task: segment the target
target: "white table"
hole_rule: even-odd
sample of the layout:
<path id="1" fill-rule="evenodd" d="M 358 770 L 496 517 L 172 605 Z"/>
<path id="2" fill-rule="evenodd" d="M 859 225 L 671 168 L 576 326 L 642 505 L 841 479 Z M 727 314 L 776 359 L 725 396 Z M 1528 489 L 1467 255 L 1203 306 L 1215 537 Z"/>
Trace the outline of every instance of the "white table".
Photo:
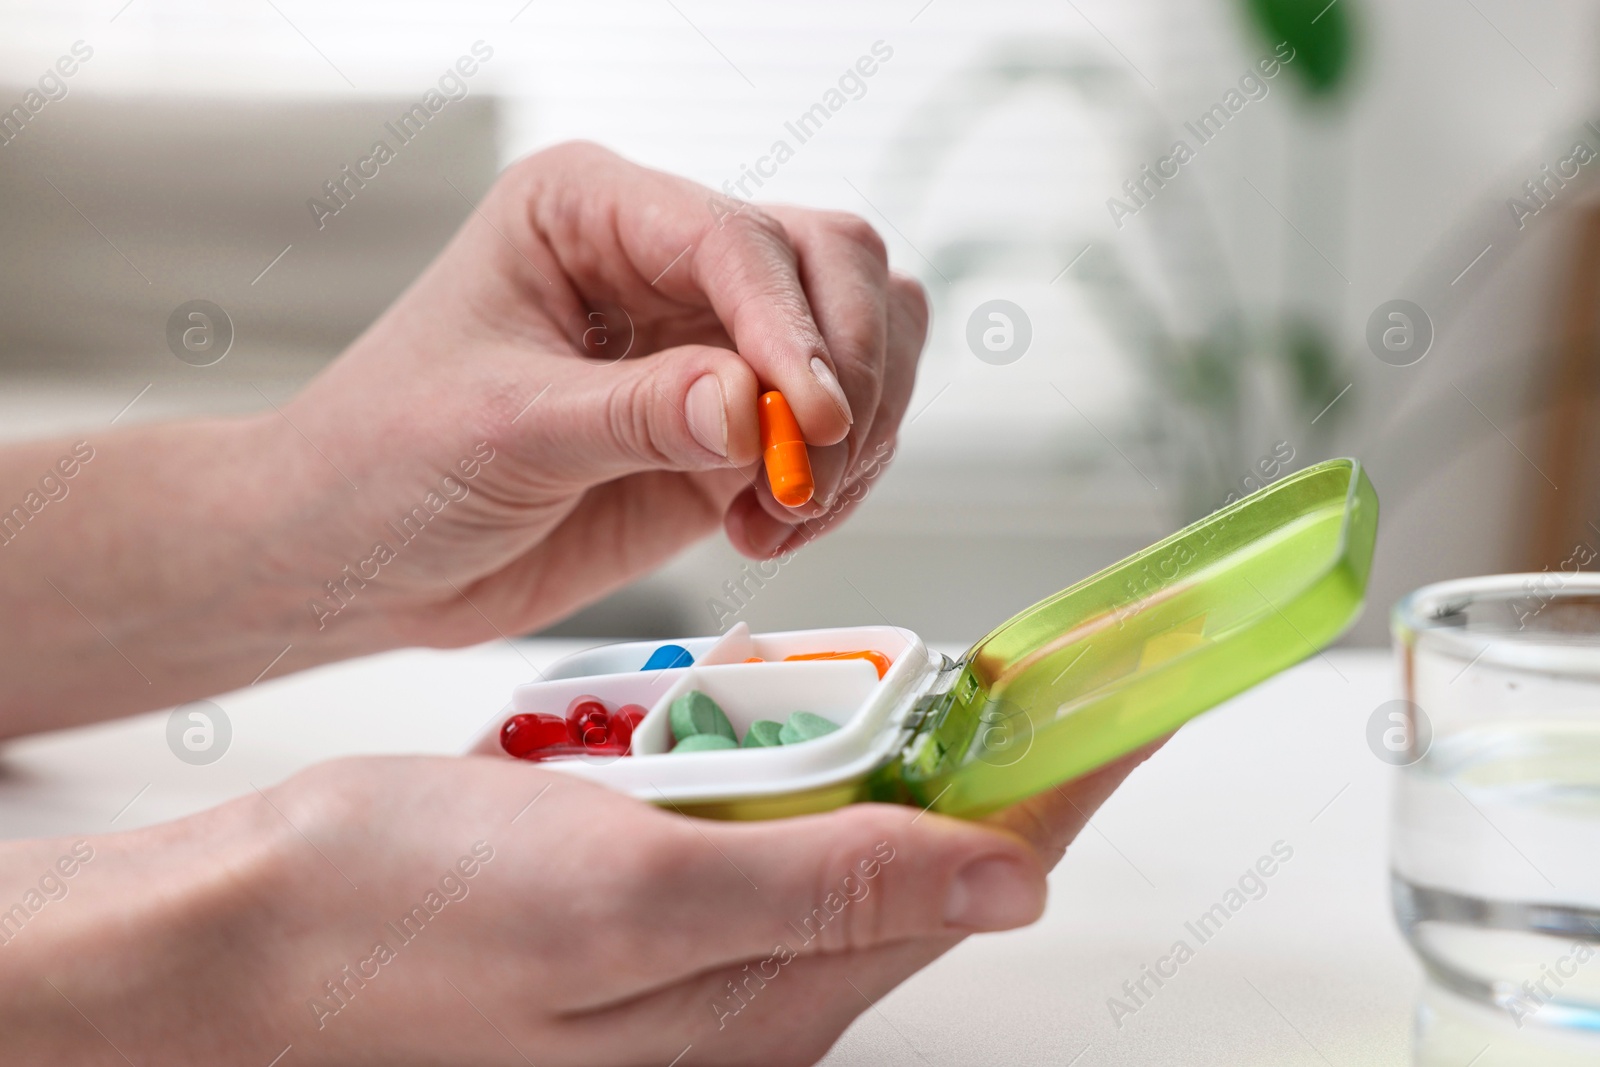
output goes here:
<path id="1" fill-rule="evenodd" d="M 1132 777 L 1102 810 L 1053 876 L 1050 908 L 1041 923 L 1024 931 L 971 939 L 880 1002 L 851 1028 L 826 1060 L 827 1065 L 1044 1064 L 1090 1067 L 1160 1063 L 1340 1067 L 1412 1062 L 1467 1067 L 1598 1062 L 1600 1050 L 1567 1035 L 1518 1032 L 1503 1019 L 1430 991 L 1424 1041 L 1411 1034 L 1423 977 L 1389 916 L 1385 827 L 1390 770 L 1367 749 L 1364 724 L 1375 706 L 1395 695 L 1387 653 L 1337 652 L 1309 661 L 1191 724 Z M 457 752 L 503 704 L 511 687 L 581 643 L 531 640 L 449 652 L 405 651 L 322 668 L 217 697 L 235 731 L 228 754 L 209 767 L 183 765 L 166 749 L 164 713 L 14 742 L 0 751 L 0 834 L 10 837 L 109 831 L 171 819 L 275 781 L 318 759 L 360 752 Z M 1280 840 L 1294 852 L 1265 886 L 1203 944 L 1187 928 Z M 1107 1000 L 1135 1003 L 1122 991 L 1180 939 L 1194 954 L 1116 1025 Z"/>

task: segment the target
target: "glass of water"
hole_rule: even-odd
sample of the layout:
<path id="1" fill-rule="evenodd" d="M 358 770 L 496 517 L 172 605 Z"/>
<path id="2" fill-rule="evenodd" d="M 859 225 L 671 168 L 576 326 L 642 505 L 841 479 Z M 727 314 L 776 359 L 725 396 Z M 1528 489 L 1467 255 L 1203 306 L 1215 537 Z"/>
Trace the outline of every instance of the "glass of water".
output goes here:
<path id="1" fill-rule="evenodd" d="M 1391 856 L 1393 902 L 1399 925 L 1433 980 L 1448 989 L 1505 1011 L 1518 1024 L 1600 1029 L 1600 576 L 1564 571 L 1458 580 L 1421 588 L 1396 605 L 1392 622 L 1405 698 L 1379 708 L 1368 728 L 1374 750 L 1402 768 L 1394 799 Z"/>

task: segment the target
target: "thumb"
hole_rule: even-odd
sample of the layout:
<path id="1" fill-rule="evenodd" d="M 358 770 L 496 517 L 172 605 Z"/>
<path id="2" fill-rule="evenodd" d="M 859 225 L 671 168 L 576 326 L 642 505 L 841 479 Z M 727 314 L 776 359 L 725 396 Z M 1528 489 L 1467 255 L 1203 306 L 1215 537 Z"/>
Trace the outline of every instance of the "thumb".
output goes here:
<path id="1" fill-rule="evenodd" d="M 709 346 L 687 345 L 608 364 L 561 359 L 557 376 L 513 424 L 512 445 L 535 461 L 533 474 L 541 481 L 580 488 L 647 471 L 690 471 L 749 466 L 758 460 L 757 377 L 735 352 Z"/>
<path id="2" fill-rule="evenodd" d="M 690 958 L 679 957 L 676 966 L 690 973 L 786 951 L 795 955 L 848 953 L 906 940 L 1006 929 L 1032 923 L 1042 912 L 1046 898 L 1045 872 L 1032 848 L 1013 834 L 900 806 L 863 804 L 822 815 L 753 824 L 695 823 L 706 845 L 697 861 L 680 868 L 680 874 L 696 884 L 689 892 L 661 893 L 657 899 L 698 910 L 698 914 L 652 916 L 653 923 L 678 921 L 697 931 Z M 714 902 L 716 915 L 704 914 Z"/>

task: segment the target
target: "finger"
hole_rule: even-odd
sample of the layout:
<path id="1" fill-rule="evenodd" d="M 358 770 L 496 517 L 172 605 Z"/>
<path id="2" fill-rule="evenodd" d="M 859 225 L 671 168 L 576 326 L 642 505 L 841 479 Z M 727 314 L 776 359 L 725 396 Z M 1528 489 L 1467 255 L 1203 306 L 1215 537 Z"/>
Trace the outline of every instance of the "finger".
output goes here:
<path id="1" fill-rule="evenodd" d="M 726 948 L 708 947 L 708 953 L 725 952 L 737 960 L 787 930 L 801 953 L 849 951 L 909 938 L 973 930 L 1006 929 L 1032 921 L 1043 907 L 1044 885 L 1032 852 L 1020 838 L 979 825 L 895 805 L 859 804 L 827 814 L 763 824 L 713 824 L 705 829 L 715 851 L 758 887 L 758 895 L 745 897 L 746 910 L 731 913 Z M 781 926 L 770 925 L 773 916 L 782 916 Z"/>
<path id="2" fill-rule="evenodd" d="M 674 1062 L 683 1067 L 730 1064 L 811 1064 L 820 1061 L 847 1027 L 893 988 L 952 948 L 964 935 L 956 934 L 887 945 L 842 955 L 797 956 L 784 962 L 772 953 L 739 964 L 709 971 L 627 1002 L 564 1019 L 572 1044 L 587 1050 L 596 1062 Z"/>
<path id="3" fill-rule="evenodd" d="M 1009 829 L 1031 843 L 1048 868 L 1053 868 L 1063 856 L 1067 848 L 1102 805 L 1132 772 L 1171 738 L 1169 734 L 1077 779 L 1056 786 L 991 816 L 986 822 Z"/>
<path id="4" fill-rule="evenodd" d="M 756 421 L 757 381 L 751 369 L 735 352 L 703 346 L 686 346 L 607 365 L 568 361 L 552 367 L 557 376 L 519 413 L 509 414 L 502 436 L 510 449 L 529 458 L 520 475 L 532 483 L 563 488 L 586 487 L 644 471 L 698 471 L 754 464 L 759 451 Z"/>
<path id="5" fill-rule="evenodd" d="M 768 493 L 754 485 L 731 501 L 724 520 L 725 530 L 734 549 L 753 559 L 769 559 L 788 552 L 797 551 L 829 530 L 841 524 L 863 503 L 873 484 L 894 459 L 895 445 L 893 439 L 876 444 L 870 455 L 861 458 L 846 478 L 844 487 L 834 495 L 831 505 L 812 516 L 797 522 L 794 515 L 787 518 L 774 517 L 773 511 L 782 507 L 770 502 Z"/>
<path id="6" fill-rule="evenodd" d="M 919 282 L 895 273 L 890 278 L 888 355 L 879 403 L 863 439 L 863 448 L 844 476 L 841 489 L 825 507 L 819 500 L 801 509 L 787 509 L 772 500 L 769 492 L 752 493 L 735 501 L 724 523 L 735 549 L 754 559 L 765 559 L 803 546 L 827 529 L 834 528 L 858 506 L 868 488 L 894 458 L 895 440 L 914 389 L 917 361 L 925 341 L 929 320 L 928 301 Z M 839 449 L 841 445 L 812 450 L 813 457 Z"/>
<path id="7" fill-rule="evenodd" d="M 480 610 L 507 632 L 532 632 L 658 569 L 688 546 L 716 531 L 735 495 L 748 489 L 748 475 L 734 468 L 695 475 L 694 491 L 686 492 L 682 474 L 657 471 L 632 475 L 593 486 L 582 494 L 576 506 L 529 550 L 464 590 L 466 600 L 453 601 L 463 611 L 466 639 L 479 640 Z M 586 568 L 572 568 L 570 560 L 584 558 Z M 630 537 L 615 536 L 618 529 L 634 530 Z"/>
<path id="8" fill-rule="evenodd" d="M 848 450 L 841 444 L 811 451 L 819 487 L 830 474 L 838 480 L 830 483 L 842 490 L 865 477 L 875 477 L 886 445 L 896 437 L 910 401 L 920 354 L 926 339 L 929 313 L 925 292 L 917 281 L 895 273 L 889 281 L 887 352 L 878 403 L 868 418 L 858 419 Z M 810 507 L 786 514 L 779 504 L 763 502 L 772 516 L 793 522 L 796 514 L 805 519 L 817 518 L 829 509 L 833 501 L 820 494 Z"/>
<path id="9" fill-rule="evenodd" d="M 692 834 L 673 832 L 671 848 L 640 859 L 648 868 L 649 907 L 624 915 L 638 930 L 612 933 L 634 949 L 630 970 L 659 986 L 723 965 L 768 956 L 780 942 L 797 955 L 848 952 L 909 939 L 1015 927 L 1033 921 L 1042 911 L 1045 894 L 1044 873 L 1031 846 L 1010 833 L 901 806 L 861 804 L 823 815 L 753 824 L 691 821 Z M 644 990 L 612 990 L 614 1000 Z M 599 1007 L 578 1002 L 568 1008 Z"/>
<path id="10" fill-rule="evenodd" d="M 767 501 L 771 491 L 764 486 L 758 487 L 753 486 L 735 497 L 724 518 L 724 530 L 733 548 L 747 558 L 761 560 L 773 558 L 791 538 L 796 528 L 795 521 L 774 517 Z"/>
<path id="11" fill-rule="evenodd" d="M 897 273 L 890 276 L 889 287 L 887 348 L 883 384 L 878 404 L 862 437 L 861 450 L 854 460 L 845 483 L 877 477 L 879 461 L 873 458 L 892 451 L 913 392 L 919 358 L 926 342 L 929 323 L 929 305 L 925 291 L 918 281 Z"/>
<path id="12" fill-rule="evenodd" d="M 885 369 L 888 330 L 889 278 L 886 245 L 867 221 L 850 214 L 776 208 L 772 213 L 780 220 L 796 251 L 800 279 L 816 322 L 832 356 L 842 387 L 857 418 L 846 441 L 815 450 L 826 455 L 813 455 L 817 499 L 825 504 L 839 490 L 847 468 L 857 452 L 871 421 L 869 416 L 878 409 Z"/>
<path id="13" fill-rule="evenodd" d="M 640 321 L 710 307 L 764 387 L 783 390 L 809 443 L 830 444 L 844 439 L 852 420 L 849 402 L 839 384 L 834 363 L 799 279 L 797 254 L 784 228 L 767 213 L 679 177 L 639 167 L 594 144 L 574 143 L 551 148 L 511 168 L 503 196 L 526 213 L 531 230 L 554 246 L 563 273 L 580 280 L 580 287 L 619 304 L 635 303 Z M 561 310 L 564 320 L 582 309 L 570 300 Z"/>
<path id="14" fill-rule="evenodd" d="M 844 439 L 854 418 L 849 401 L 839 381 L 836 362 L 817 323 L 799 274 L 799 258 L 787 232 L 776 220 L 752 207 L 716 226 L 707 226 L 693 252 L 690 274 L 765 387 L 783 391 L 808 443 L 827 445 Z"/>
<path id="15" fill-rule="evenodd" d="M 718 1064 L 788 1060 L 806 1064 L 821 1058 L 853 1020 L 899 984 L 954 946 L 965 934 L 955 932 L 893 942 L 841 953 L 806 954 L 778 951 L 781 941 L 766 953 L 720 967 L 622 1005 L 572 1020 L 592 1036 L 602 1032 L 636 1050 L 638 1042 L 656 1040 L 672 1046 L 669 1057 L 693 1045 L 683 1064 Z M 1109 765 L 994 816 L 990 822 L 1015 828 L 1054 865 L 1061 853 L 1126 776 L 1165 743 L 1164 737 Z"/>
<path id="16" fill-rule="evenodd" d="M 853 468 L 844 488 L 835 496 L 831 506 L 816 516 L 797 523 L 773 517 L 764 494 L 752 488 L 740 494 L 731 502 L 724 519 L 724 526 L 730 541 L 736 550 L 753 559 L 768 559 L 787 553 L 797 551 L 845 521 L 864 501 L 876 480 L 894 458 L 894 441 L 890 440 L 878 445 Z"/>
<path id="17" fill-rule="evenodd" d="M 895 943 L 844 955 L 799 957 L 785 966 L 764 985 L 751 979 L 773 971 L 764 959 L 704 977 L 684 1007 L 704 1014 L 706 1028 L 698 1049 L 705 1064 L 772 1063 L 791 1049 L 801 1050 L 793 1062 L 811 1063 L 822 1057 L 856 1018 L 873 1009 L 879 999 L 962 941 L 964 934 Z M 921 1047 L 914 1034 L 903 1035 L 919 1059 L 932 1050 Z"/>

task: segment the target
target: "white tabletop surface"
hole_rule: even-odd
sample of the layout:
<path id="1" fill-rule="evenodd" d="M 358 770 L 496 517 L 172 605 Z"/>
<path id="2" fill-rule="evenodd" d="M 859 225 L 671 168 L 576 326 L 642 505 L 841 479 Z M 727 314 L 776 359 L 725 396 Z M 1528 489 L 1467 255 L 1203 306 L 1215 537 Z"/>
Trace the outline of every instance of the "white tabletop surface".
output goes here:
<path id="1" fill-rule="evenodd" d="M 1407 1063 L 1492 1067 L 1513 1063 L 1600 1062 L 1600 1051 L 1566 1035 L 1531 1032 L 1433 991 L 1419 1017 L 1423 978 L 1390 916 L 1386 856 L 1389 769 L 1366 748 L 1365 724 L 1374 707 L 1396 695 L 1388 654 L 1347 651 L 1314 658 L 1190 724 L 1129 780 L 1099 813 L 1052 877 L 1049 911 L 1038 925 L 1018 932 L 972 938 L 866 1012 L 824 1061 L 831 1067 L 992 1063 L 1091 1066 L 1160 1063 L 1339 1067 Z M 11 837 L 111 831 L 175 818 L 283 778 L 317 759 L 362 752 L 458 752 L 504 703 L 512 686 L 583 643 L 527 640 L 450 652 L 409 650 L 308 671 L 214 698 L 233 723 L 232 745 L 221 761 L 200 768 L 180 763 L 165 746 L 166 713 L 22 740 L 0 748 L 0 835 Z M 1184 927 L 1217 902 L 1278 841 L 1294 851 L 1252 899 L 1203 945 Z M 1194 956 L 1118 1026 L 1108 1002 L 1159 958 L 1182 938 Z"/>

